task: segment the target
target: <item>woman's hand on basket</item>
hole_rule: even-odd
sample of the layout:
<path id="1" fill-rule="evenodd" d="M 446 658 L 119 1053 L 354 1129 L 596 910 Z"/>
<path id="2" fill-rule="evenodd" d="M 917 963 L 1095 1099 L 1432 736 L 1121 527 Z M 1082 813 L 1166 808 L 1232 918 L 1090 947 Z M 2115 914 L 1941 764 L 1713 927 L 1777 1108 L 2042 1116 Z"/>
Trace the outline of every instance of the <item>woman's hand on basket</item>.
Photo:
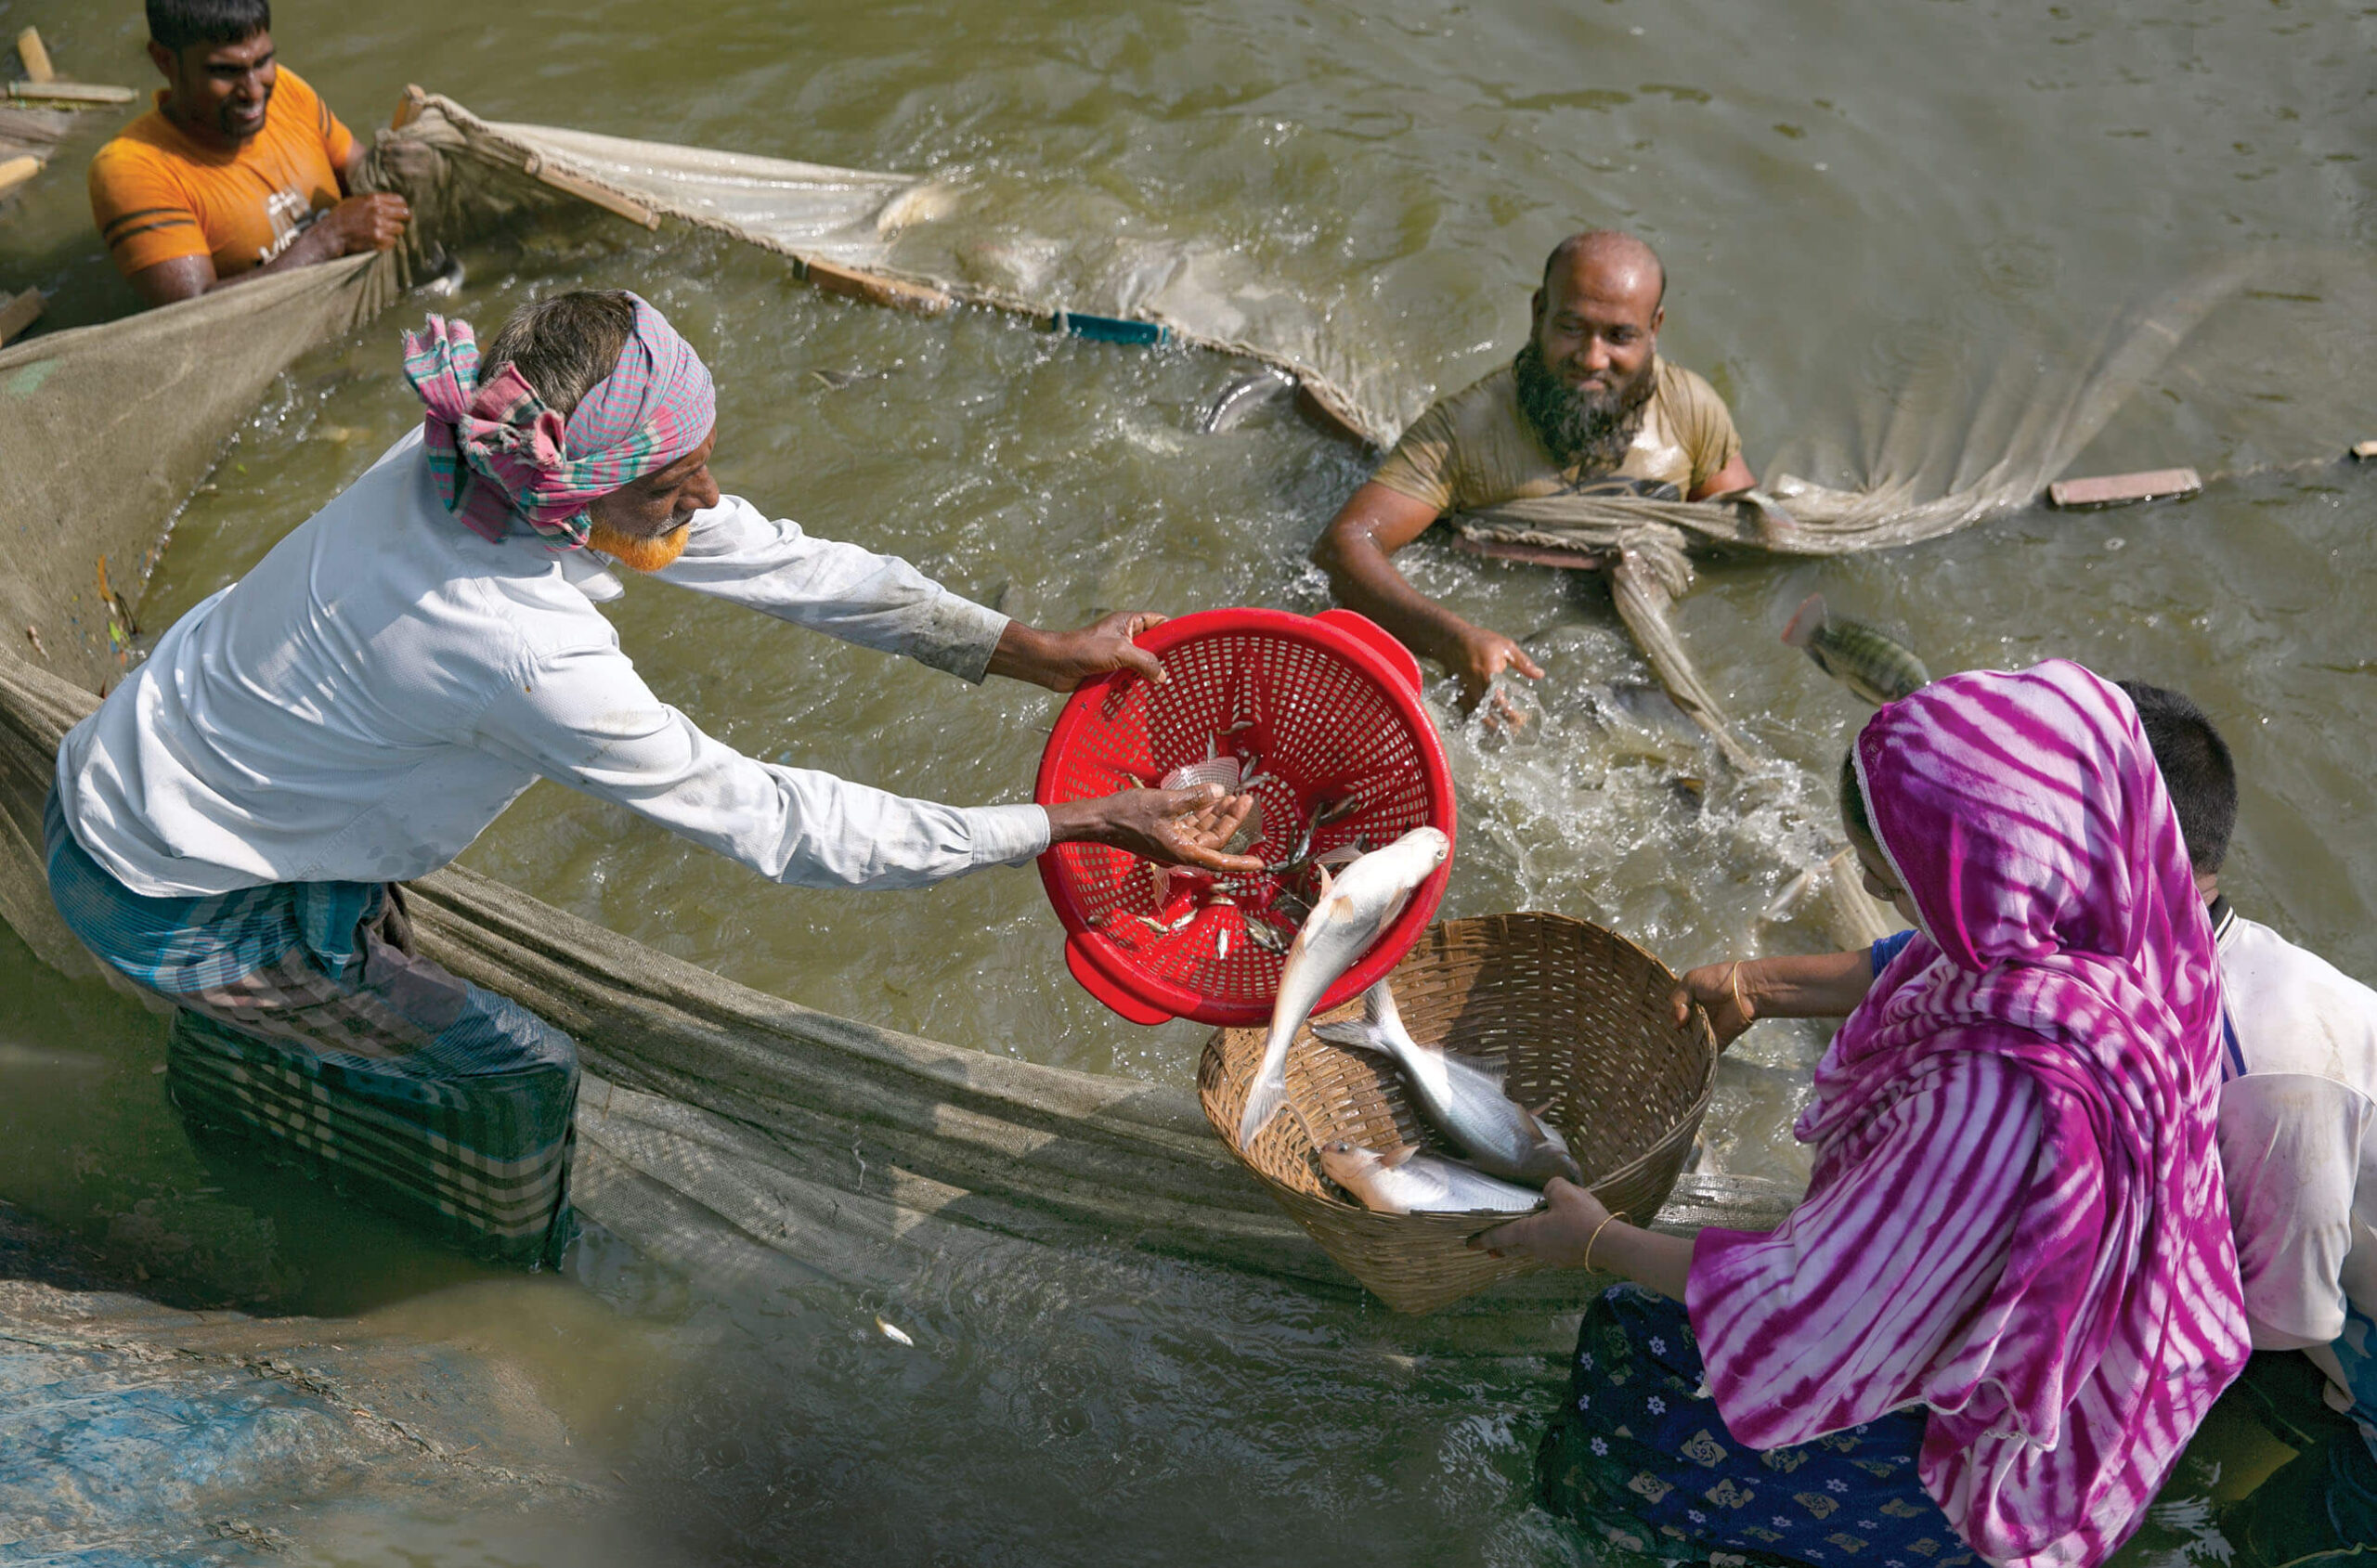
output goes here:
<path id="1" fill-rule="evenodd" d="M 1471 1239 L 1468 1245 L 1498 1256 L 1523 1256 L 1552 1266 L 1592 1269 L 1632 1280 L 1681 1302 L 1686 1300 L 1695 1242 L 1687 1237 L 1656 1233 L 1629 1223 L 1630 1216 L 1614 1215 L 1587 1189 L 1554 1176 L 1545 1186 L 1547 1210 L 1495 1227 Z"/>
<path id="2" fill-rule="evenodd" d="M 1592 1248 L 1592 1235 L 1609 1221 L 1609 1211 L 1595 1195 L 1561 1176 L 1554 1176 L 1541 1186 L 1545 1210 L 1469 1238 L 1469 1248 L 1499 1257 L 1530 1257 L 1557 1269 L 1582 1269 Z"/>
<path id="3" fill-rule="evenodd" d="M 1052 844 L 1083 841 L 1108 845 L 1162 864 L 1188 866 L 1222 875 L 1253 875 L 1263 869 L 1259 858 L 1221 852 L 1254 806 L 1253 795 L 1227 795 L 1216 784 L 1183 789 L 1135 789 L 1095 799 L 1047 805 Z"/>
<path id="4" fill-rule="evenodd" d="M 1011 620 L 1005 628 L 986 667 L 986 673 L 1019 680 L 1061 693 L 1071 693 L 1087 680 L 1119 669 L 1128 669 L 1159 685 L 1168 679 L 1159 659 L 1133 641 L 1163 622 L 1167 617 L 1150 612 L 1121 612 L 1105 616 L 1090 626 L 1069 631 L 1043 631 Z"/>
<path id="5" fill-rule="evenodd" d="M 1669 998 L 1671 1021 L 1679 1030 L 1689 1027 L 1693 1004 L 1697 1004 L 1707 1013 L 1721 1051 L 1740 1036 L 1759 1016 L 1746 985 L 1744 963 L 1737 961 L 1694 968 L 1683 975 Z"/>
<path id="6" fill-rule="evenodd" d="M 1612 1217 L 1609 1211 L 1586 1188 L 1555 1176 L 1545 1185 L 1546 1210 L 1494 1227 L 1470 1238 L 1468 1246 L 1498 1257 L 1513 1256 L 1530 1259 L 1556 1267 L 1584 1267 L 1594 1234 Z"/>
<path id="7" fill-rule="evenodd" d="M 1679 1029 L 1688 1027 L 1692 1004 L 1698 1003 L 1707 1011 L 1720 1049 L 1731 1044 L 1756 1018 L 1845 1017 L 1862 1004 L 1875 978 L 1869 949 L 1830 953 L 1778 956 L 1697 967 L 1684 975 L 1670 997 L 1671 1019 Z"/>

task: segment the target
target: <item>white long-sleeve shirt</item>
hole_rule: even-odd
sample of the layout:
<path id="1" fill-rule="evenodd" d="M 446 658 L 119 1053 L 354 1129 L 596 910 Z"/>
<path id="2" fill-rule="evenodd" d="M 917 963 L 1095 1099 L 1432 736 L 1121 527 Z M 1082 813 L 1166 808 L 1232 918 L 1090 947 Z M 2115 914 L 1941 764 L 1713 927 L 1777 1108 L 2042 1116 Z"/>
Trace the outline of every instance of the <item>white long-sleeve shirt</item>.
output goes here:
<path id="1" fill-rule="evenodd" d="M 417 431 L 270 551 L 247 577 L 190 610 L 61 746 L 55 781 L 69 825 L 83 848 L 133 890 L 151 896 L 202 896 L 273 882 L 410 879 L 450 862 L 539 775 L 613 801 L 782 883 L 903 888 L 1035 856 L 1049 843 L 1046 812 L 1034 805 L 954 809 L 750 758 L 716 741 L 647 688 L 596 603 L 621 592 L 600 559 L 519 536 L 490 544 L 457 523 L 437 499 Z M 1007 619 L 947 591 L 903 561 L 807 535 L 733 497 L 695 517 L 686 552 L 658 578 L 980 681 Z"/>

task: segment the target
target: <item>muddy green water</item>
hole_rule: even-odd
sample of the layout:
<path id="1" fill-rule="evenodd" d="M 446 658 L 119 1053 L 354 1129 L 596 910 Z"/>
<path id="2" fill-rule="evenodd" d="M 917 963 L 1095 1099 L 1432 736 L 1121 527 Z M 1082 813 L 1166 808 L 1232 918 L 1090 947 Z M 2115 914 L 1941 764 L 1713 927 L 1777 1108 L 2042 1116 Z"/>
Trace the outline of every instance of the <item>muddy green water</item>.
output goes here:
<path id="1" fill-rule="evenodd" d="M 1673 4 L 1314 6 L 1260 0 L 1093 6 L 356 5 L 282 0 L 279 48 L 360 132 L 413 80 L 488 115 L 866 167 L 933 172 L 1043 237 L 1130 234 L 1208 249 L 1305 298 L 1419 405 L 1508 356 L 1547 245 L 1585 222 L 1631 226 L 1663 248 L 1672 275 L 1663 347 L 1731 397 L 1753 463 L 1841 481 L 1909 406 L 1932 471 L 1969 479 L 2007 444 L 1984 394 L 2053 395 L 2118 310 L 2198 265 L 2258 245 L 2336 255 L 2341 278 L 2377 239 L 2369 173 L 2375 13 L 2342 5 L 1937 3 L 1877 9 Z M 890 1298 L 827 1286 L 750 1293 L 621 1263 L 583 1292 L 487 1278 L 315 1197 L 246 1180 L 191 1151 L 162 1103 L 160 1029 L 114 997 L 58 982 L 0 936 L 0 1196 L 73 1231 L 168 1297 L 285 1310 L 390 1313 L 518 1358 L 634 1497 L 641 1561 L 1536 1562 L 1583 1554 L 1521 1498 L 1561 1325 L 1480 1347 L 1211 1271 L 1100 1256 L 946 1265 Z M 1934 544 L 1826 564 L 1709 564 L 1678 619 L 1713 690 L 1794 775 L 1734 784 L 1658 698 L 1594 588 L 1422 545 L 1404 558 L 1422 588 L 1531 643 L 1549 668 L 1524 736 L 1488 736 L 1440 709 L 1462 787 L 1462 850 L 1446 912 L 1557 908 L 1625 929 L 1673 965 L 1816 945 L 1814 929 L 1763 914 L 1815 851 L 1831 805 L 1820 782 L 1864 709 L 1775 636 L 1806 592 L 1903 628 L 1934 672 L 2061 655 L 2189 690 L 2228 730 L 2246 779 L 2228 883 L 2241 906 L 2363 977 L 2377 977 L 2370 745 L 2377 468 L 2332 461 L 2347 439 L 2377 434 L 2370 319 L 2293 279 L 2259 292 L 2156 379 L 2074 472 L 2187 463 L 2221 476 L 2198 500 L 2084 516 L 2024 511 Z M 813 529 L 904 554 L 957 589 L 1047 625 L 1117 607 L 1324 603 L 1303 552 L 1369 463 L 1279 407 L 1213 438 L 1194 420 L 1239 366 L 1051 339 L 979 313 L 931 322 L 821 299 L 743 247 L 588 219 L 480 246 L 457 311 L 488 326 L 534 292 L 580 283 L 637 287 L 700 343 L 721 386 L 721 481 Z M 812 1005 L 1023 1058 L 1176 1082 L 1190 1076 L 1201 1031 L 1124 1026 L 1071 985 L 1034 877 L 1009 871 L 903 896 L 781 890 L 592 801 L 539 784 L 465 862 L 685 958 Z M 979 689 L 641 583 L 614 616 L 655 688 L 740 748 L 958 803 L 1022 797 L 1056 700 L 1015 686 Z M 418 417 L 394 373 L 397 314 L 285 376 L 180 520 L 141 612 L 152 629 L 238 575 Z M 0 222 L 0 281 L 49 288 L 59 324 L 127 307 L 86 226 L 78 170 L 105 128 L 99 120 Z M 1729 1056 L 1704 1134 L 1708 1167 L 1789 1178 L 1805 1167 L 1787 1132 L 1823 1030 L 1765 1024 Z M 330 1562 L 558 1560 L 551 1532 L 347 1518 L 305 1547 Z M 0 0 L 0 28 L 37 23 L 70 74 L 142 84 L 134 7 Z M 2157 1560 L 2205 1550 L 2193 1497 L 2255 1460 L 2245 1442 L 2208 1445 L 2134 1554 Z M 1944 366 L 1950 395 L 1911 406 L 1904 389 Z M 912 1353 L 872 1337 L 878 1310 L 916 1334 Z M 811 370 L 880 372 L 828 391 Z"/>

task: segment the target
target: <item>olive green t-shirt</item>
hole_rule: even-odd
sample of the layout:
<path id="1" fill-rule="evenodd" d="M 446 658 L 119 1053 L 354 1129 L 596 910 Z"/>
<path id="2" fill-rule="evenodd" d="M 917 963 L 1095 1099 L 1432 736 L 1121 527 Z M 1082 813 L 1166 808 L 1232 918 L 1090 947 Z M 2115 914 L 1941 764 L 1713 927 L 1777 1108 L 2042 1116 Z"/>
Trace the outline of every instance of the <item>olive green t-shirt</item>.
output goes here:
<path id="1" fill-rule="evenodd" d="M 1615 471 L 1561 470 L 1520 409 L 1513 369 L 1507 366 L 1427 409 L 1408 430 L 1372 475 L 1372 481 L 1452 514 L 1516 499 L 1567 494 L 1638 495 L 1659 499 L 1682 499 L 1731 463 L 1740 451 L 1740 440 L 1724 402 L 1703 377 L 1660 359 L 1654 362 L 1656 383 L 1636 438 Z"/>

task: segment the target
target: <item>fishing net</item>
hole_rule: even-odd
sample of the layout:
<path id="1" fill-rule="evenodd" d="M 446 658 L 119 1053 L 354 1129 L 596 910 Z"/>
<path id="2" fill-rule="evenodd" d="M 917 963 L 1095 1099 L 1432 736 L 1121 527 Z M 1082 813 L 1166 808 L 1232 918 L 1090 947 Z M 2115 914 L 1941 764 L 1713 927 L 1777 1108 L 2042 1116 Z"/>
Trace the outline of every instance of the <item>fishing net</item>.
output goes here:
<path id="1" fill-rule="evenodd" d="M 1392 368 L 1356 361 L 1328 330 L 1325 313 L 1277 286 L 1231 250 L 1180 240 L 1118 234 L 1078 214 L 1061 240 L 1035 233 L 1032 214 L 987 204 L 983 197 L 917 176 L 844 169 L 546 127 L 483 121 L 449 99 L 409 90 L 397 131 L 379 144 L 383 180 L 422 217 L 411 232 L 416 257 L 432 259 L 443 240 L 564 202 L 589 201 L 648 227 L 669 219 L 756 246 L 791 260 L 798 274 L 829 292 L 932 313 L 963 305 L 1009 313 L 1058 330 L 1128 342 L 1167 342 L 1254 359 L 1291 374 L 1323 418 L 1372 445 L 1386 446 L 1411 412 L 1412 384 Z"/>
<path id="2" fill-rule="evenodd" d="M 1015 214 L 968 211 L 968 195 L 928 181 L 478 120 L 450 101 L 418 94 L 377 150 L 370 182 L 406 193 L 419 217 L 404 253 L 310 267 L 114 323 L 34 338 L 0 352 L 0 463 L 12 477 L 14 565 L 0 589 L 0 914 L 47 961 L 83 974 L 93 967 L 51 912 L 41 868 L 39 820 L 58 739 L 126 667 L 145 572 L 179 507 L 275 377 L 306 349 L 348 331 L 472 237 L 591 201 L 633 223 L 694 225 L 773 252 L 820 288 L 924 311 L 979 305 L 1082 331 L 1084 312 L 1282 368 L 1348 429 L 1383 443 L 1425 397 L 1425 387 L 1330 340 L 1327 309 L 1267 286 L 1242 260 L 1184 242 L 1094 235 L 1060 245 L 1035 240 Z M 423 949 L 452 970 L 532 1007 L 579 1040 L 587 1061 L 578 1186 L 584 1211 L 644 1249 L 717 1278 L 816 1272 L 865 1280 L 918 1253 L 1107 1243 L 1256 1269 L 1342 1291 L 1346 1281 L 1212 1139 L 1188 1088 L 1089 1075 L 978 1053 L 823 1014 L 739 985 L 465 871 L 447 870 L 418 884 L 413 906 Z M 1506 509 L 1472 525 L 1588 538 L 1640 564 L 1617 572 L 1621 610 L 1655 654 L 1694 547 L 1798 553 L 1905 543 L 2029 499 L 2139 385 L 2172 373 L 2164 344 L 2203 311 L 2154 308 L 2113 330 L 2065 382 L 2005 384 L 2000 413 L 1947 439 L 1918 400 L 1883 421 L 1871 449 L 1818 450 L 1802 471 L 1844 480 L 1841 489 L 1775 480 L 1768 508 L 1596 506 L 1552 518 Z M 1747 1225 L 1772 1223 L 1789 1195 L 1765 1183 L 1685 1178 L 1669 1217 Z M 1579 1297 L 1582 1282 L 1552 1274 L 1513 1283 L 1466 1310 L 1500 1313 Z M 1845 940 L 1877 926 L 1871 906 L 1838 900 L 1826 923 Z M 1660 673 L 1697 680 L 1677 646 Z M 2199 303 L 2231 297 L 2234 279 L 2204 285 Z"/>
<path id="3" fill-rule="evenodd" d="M 8 473 L 13 569 L 0 575 L 0 613 L 6 616 L 5 641 L 14 652 L 95 692 L 108 688 L 130 657 L 135 606 L 167 525 L 274 380 L 296 356 L 369 318 L 394 295 L 396 270 L 388 259 L 352 258 L 252 282 L 111 323 L 29 338 L 0 351 L 0 471 Z"/>
<path id="4" fill-rule="evenodd" d="M 578 1039 L 590 1073 L 580 1099 L 578 1199 L 585 1212 L 652 1251 L 715 1273 L 731 1258 L 746 1270 L 781 1266 L 747 1254 L 755 1248 L 860 1281 L 898 1267 L 879 1255 L 885 1242 L 928 1252 L 1005 1238 L 1063 1244 L 1098 1241 L 1255 1269 L 1344 1291 L 1345 1278 L 1263 1195 L 1209 1133 L 1190 1089 L 1038 1066 L 836 1017 L 733 982 L 464 869 L 449 869 L 412 884 L 409 907 L 422 951 L 456 973 L 518 1000 Z M 43 957 L 91 968 L 49 905 L 39 856 L 40 819 L 59 738 L 97 698 L 9 655 L 0 655 L 0 912 Z M 1781 1196 L 1765 1184 L 1711 1181 L 1691 1190 L 1700 1201 L 1731 1205 L 1737 1220 L 1775 1219 Z M 1576 1299 L 1579 1283 L 1550 1276 L 1514 1288 L 1500 1301 Z"/>
<path id="5" fill-rule="evenodd" d="M 57 1241 L 0 1209 L 0 1382 L 20 1395 L 0 1403 L 0 1557 L 100 1568 L 254 1562 L 318 1531 L 319 1500 L 334 1497 L 350 1522 L 379 1513 L 408 1524 L 425 1511 L 580 1508 L 596 1490 L 573 1460 L 562 1421 L 502 1363 L 463 1348 L 369 1323 L 180 1311 L 86 1285 L 58 1266 Z"/>

